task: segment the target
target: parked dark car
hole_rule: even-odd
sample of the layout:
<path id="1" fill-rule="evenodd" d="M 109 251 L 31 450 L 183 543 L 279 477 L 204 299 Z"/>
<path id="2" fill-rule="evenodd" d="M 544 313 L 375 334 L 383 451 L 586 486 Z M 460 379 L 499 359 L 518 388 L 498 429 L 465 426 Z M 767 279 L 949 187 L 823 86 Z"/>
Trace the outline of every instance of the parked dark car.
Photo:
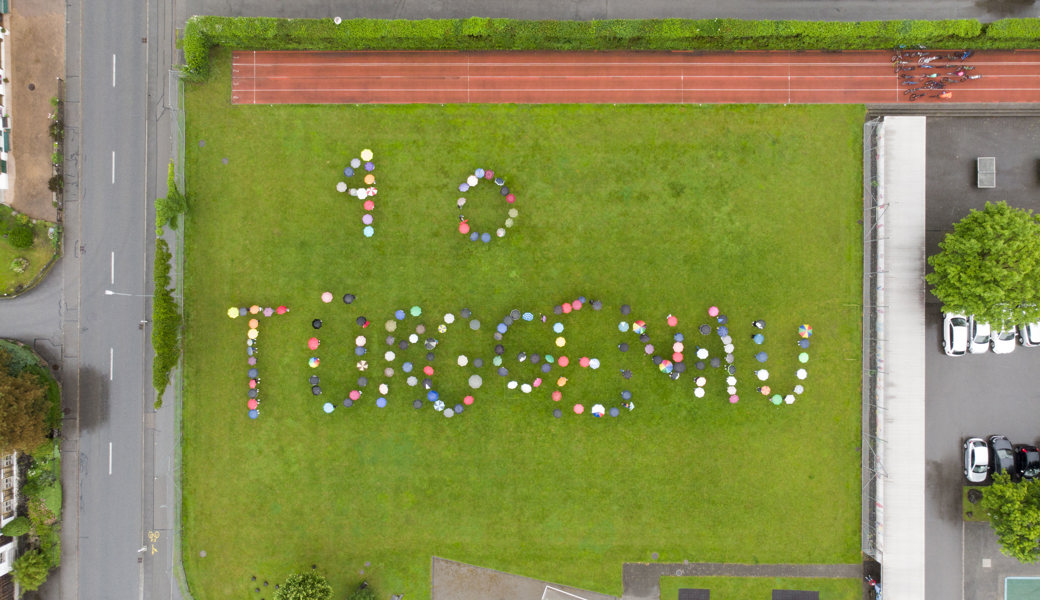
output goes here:
<path id="1" fill-rule="evenodd" d="M 1018 472 L 1015 466 L 1014 449 L 1008 438 L 1002 435 L 995 435 L 990 437 L 989 443 L 990 447 L 991 461 L 990 469 L 993 476 L 1003 472 L 1009 474 L 1013 480 L 1018 478 Z"/>
<path id="2" fill-rule="evenodd" d="M 1016 469 L 1021 478 L 1027 479 L 1033 479 L 1040 476 L 1040 449 L 1034 446 L 1026 445 L 1015 445 L 1015 463 Z"/>

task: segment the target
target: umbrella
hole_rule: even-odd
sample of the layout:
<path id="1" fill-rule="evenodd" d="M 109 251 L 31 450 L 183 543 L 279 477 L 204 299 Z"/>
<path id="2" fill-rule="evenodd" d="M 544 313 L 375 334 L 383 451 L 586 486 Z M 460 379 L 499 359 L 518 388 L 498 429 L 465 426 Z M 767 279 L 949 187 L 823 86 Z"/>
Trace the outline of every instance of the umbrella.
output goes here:
<path id="1" fill-rule="evenodd" d="M 344 295 L 342 299 L 345 304 L 349 304 L 353 303 L 355 299 L 355 295 L 349 293 Z"/>
<path id="2" fill-rule="evenodd" d="M 755 372 L 755 373 L 758 379 L 762 381 L 766 381 L 768 379 L 769 375 L 768 371 L 764 369 L 762 369 Z"/>
<path id="3" fill-rule="evenodd" d="M 556 338 L 555 342 L 555 346 L 563 348 L 566 344 L 566 339 L 561 336 Z"/>
<path id="4" fill-rule="evenodd" d="M 256 398 L 259 392 L 255 389 L 251 389 L 249 390 L 248 391 L 248 397 L 251 398 Z"/>
<path id="5" fill-rule="evenodd" d="M 237 310 L 239 311 L 239 316 L 243 316 L 247 314 L 248 314 L 248 309 L 245 307 L 241 307 Z"/>
<path id="6" fill-rule="evenodd" d="M 705 391 L 703 387 L 697 387 L 694 389 L 694 393 L 695 397 L 700 398 L 704 397 L 705 393 Z"/>
<path id="7" fill-rule="evenodd" d="M 318 367 L 320 363 L 320 359 L 316 357 L 312 357 L 308 359 L 308 364 L 311 368 L 315 368 Z"/>
<path id="8" fill-rule="evenodd" d="M 559 390 L 554 390 L 551 395 L 552 400 L 558 402 L 562 399 L 562 392 Z"/>
<path id="9" fill-rule="evenodd" d="M 255 410 L 258 406 L 258 401 L 254 399 L 249 399 L 247 402 L 247 406 L 249 410 Z"/>
<path id="10" fill-rule="evenodd" d="M 800 339 L 797 343 L 800 348 L 804 349 L 808 349 L 810 345 L 810 342 L 806 339 Z"/>
<path id="11" fill-rule="evenodd" d="M 804 390 L 803 386 L 799 384 L 794 387 L 793 391 L 797 394 L 802 394 Z"/>
<path id="12" fill-rule="evenodd" d="M 596 417 L 602 417 L 605 413 L 605 407 L 600 404 L 595 404 L 591 410 L 591 414 Z"/>
<path id="13" fill-rule="evenodd" d="M 628 315 L 631 311 L 631 307 L 627 304 L 623 304 L 620 308 L 620 312 L 624 315 Z"/>
<path id="14" fill-rule="evenodd" d="M 588 367 L 590 363 L 590 359 L 587 357 L 581 357 L 579 360 L 579 366 L 583 367 L 584 368 Z"/>
<path id="15" fill-rule="evenodd" d="M 598 300 L 594 300 L 592 303 L 592 308 L 597 311 L 602 309 L 602 302 Z"/>
<path id="16" fill-rule="evenodd" d="M 574 310 L 580 310 L 582 307 L 584 303 L 579 299 L 580 300 L 576 300 L 571 303 Z"/>
<path id="17" fill-rule="evenodd" d="M 612 407 L 609 409 L 609 413 L 611 417 L 615 417 L 619 416 L 620 412 L 618 408 L 616 407 Z"/>
<path id="18" fill-rule="evenodd" d="M 533 390 L 531 385 L 527 383 L 522 383 L 524 384 L 521 384 L 520 388 L 523 393 L 529 393 Z"/>
<path id="19" fill-rule="evenodd" d="M 632 372 L 631 370 L 623 369 L 621 372 L 622 376 L 626 379 L 630 379 L 632 376 Z"/>
<path id="20" fill-rule="evenodd" d="M 321 300 L 325 303 L 329 303 L 332 301 L 333 297 L 332 293 L 327 291 L 321 294 Z"/>
<path id="21" fill-rule="evenodd" d="M 250 419 L 257 419 L 258 417 L 258 410 L 253 409 L 255 410 L 249 410 L 248 414 Z"/>
<path id="22" fill-rule="evenodd" d="M 361 392 L 357 390 L 351 390 L 348 395 L 349 399 L 353 401 L 357 401 L 360 398 Z"/>
<path id="23" fill-rule="evenodd" d="M 474 397 L 470 395 L 468 395 L 464 397 L 463 402 L 466 406 L 472 405 L 474 402 Z"/>
<path id="24" fill-rule="evenodd" d="M 763 320 L 754 320 L 752 324 L 754 328 L 760 329 L 764 329 L 765 325 L 765 321 Z"/>
<path id="25" fill-rule="evenodd" d="M 627 352 L 629 348 L 629 344 L 623 342 L 618 345 L 618 349 L 622 352 Z"/>
<path id="26" fill-rule="evenodd" d="M 286 306 L 282 305 L 276 308 L 276 313 L 280 315 L 287 313 L 289 310 Z"/>
<path id="27" fill-rule="evenodd" d="M 629 329 L 629 323 L 625 321 L 621 321 L 618 325 L 618 330 L 622 332 L 627 332 Z"/>
<path id="28" fill-rule="evenodd" d="M 562 367 L 565 367 L 569 365 L 569 358 L 566 356 L 561 356 L 557 359 L 557 363 Z"/>
<path id="29" fill-rule="evenodd" d="M 258 328 L 259 322 L 257 319 L 250 319 L 248 323 L 249 327 L 252 328 Z"/>
<path id="30" fill-rule="evenodd" d="M 644 334 L 646 330 L 646 326 L 645 322 L 641 320 L 636 320 L 633 325 L 633 331 L 638 334 Z"/>
<path id="31" fill-rule="evenodd" d="M 659 366 L 660 371 L 664 373 L 668 374 L 672 373 L 674 367 L 672 362 L 666 359 L 667 360 L 663 360 Z"/>
<path id="32" fill-rule="evenodd" d="M 729 398 L 729 402 L 732 404 L 736 404 L 739 400 L 739 396 L 737 395 L 731 395 Z"/>
<path id="33" fill-rule="evenodd" d="M 778 405 L 782 403 L 782 398 L 783 397 L 778 394 L 776 394 L 771 397 L 771 401 L 774 405 Z"/>
<path id="34" fill-rule="evenodd" d="M 427 399 L 431 401 L 437 401 L 439 398 L 439 394 L 437 391 L 433 390 L 429 390 L 427 393 Z"/>
<path id="35" fill-rule="evenodd" d="M 595 358 L 591 358 L 589 361 L 589 367 L 594 370 L 599 368 L 600 367 L 600 363 L 599 359 Z"/>
<path id="36" fill-rule="evenodd" d="M 698 348 L 696 354 L 697 358 L 701 359 L 702 360 L 706 359 L 709 355 L 709 351 L 705 348 Z"/>
<path id="37" fill-rule="evenodd" d="M 798 369 L 796 372 L 796 377 L 801 380 L 802 380 L 806 379 L 807 375 L 807 371 L 804 369 Z"/>
<path id="38" fill-rule="evenodd" d="M 363 180 L 366 185 L 373 185 L 375 182 L 375 176 L 370 173 L 366 174 Z M 365 209 L 368 210 L 370 209 Z"/>
<path id="39" fill-rule="evenodd" d="M 584 411 L 584 406 L 581 404 L 575 404 L 573 409 L 576 414 L 582 414 Z"/>
<path id="40" fill-rule="evenodd" d="M 711 306 L 708 310 L 708 312 L 709 316 L 716 317 L 719 313 L 719 308 L 715 306 Z"/>
<path id="41" fill-rule="evenodd" d="M 247 363 L 251 366 L 256 364 L 257 360 L 255 356 L 250 356 L 247 361 Z"/>
<path id="42" fill-rule="evenodd" d="M 728 321 L 728 317 L 723 314 L 719 314 L 717 318 L 717 322 L 720 324 L 726 324 Z"/>
<path id="43" fill-rule="evenodd" d="M 384 408 L 387 404 L 387 400 L 383 397 L 379 397 L 376 401 L 376 406 L 380 408 Z"/>
<path id="44" fill-rule="evenodd" d="M 458 229 L 459 233 L 465 235 L 470 233 L 470 226 L 466 220 L 462 220 L 458 225 Z"/>
<path id="45" fill-rule="evenodd" d="M 683 361 L 684 357 L 683 353 L 679 352 L 673 352 L 672 357 L 673 362 L 678 363 Z"/>
<path id="46" fill-rule="evenodd" d="M 249 309 L 249 313 L 252 314 L 257 314 L 261 311 L 261 307 L 257 305 L 252 305 Z"/>
<path id="47" fill-rule="evenodd" d="M 334 409 L 334 405 L 330 402 L 327 402 L 323 404 L 323 409 L 326 414 L 328 414 L 332 413 Z"/>
<path id="48" fill-rule="evenodd" d="M 269 317 L 273 315 L 275 310 L 270 307 L 265 307 L 262 311 L 265 317 Z"/>
<path id="49" fill-rule="evenodd" d="M 452 408 L 447 408 L 443 411 L 443 415 L 447 418 L 450 418 L 454 416 L 455 412 Z"/>
<path id="50" fill-rule="evenodd" d="M 369 225 L 370 226 L 365 226 L 363 229 L 363 235 L 366 237 L 372 237 L 374 233 L 374 231 L 373 227 Z"/>
<path id="51" fill-rule="evenodd" d="M 802 338 L 806 338 L 811 337 L 812 333 L 812 328 L 810 324 L 804 324 L 799 327 L 799 334 Z"/>
<path id="52" fill-rule="evenodd" d="M 371 161 L 373 157 L 373 152 L 369 149 L 363 149 L 360 154 L 361 160 L 367 161 Z"/>
<path id="53" fill-rule="evenodd" d="M 758 390 L 764 395 L 768 395 L 772 392 L 770 386 L 766 385 L 767 386 L 761 386 Z"/>
<path id="54" fill-rule="evenodd" d="M 725 337 L 729 334 L 728 329 L 729 328 L 724 325 L 720 325 L 717 329 L 717 334 L 721 337 Z"/>
<path id="55" fill-rule="evenodd" d="M 430 365 L 425 365 L 423 369 L 424 374 L 428 376 L 432 376 L 434 373 L 434 368 Z"/>
<path id="56" fill-rule="evenodd" d="M 308 348 L 311 350 L 315 350 L 319 347 L 320 343 L 319 339 L 315 337 L 311 337 L 308 341 Z"/>
<path id="57" fill-rule="evenodd" d="M 757 333 L 753 335 L 751 339 L 753 340 L 755 344 L 757 344 L 761 345 L 764 341 L 764 337 L 761 333 Z"/>
<path id="58" fill-rule="evenodd" d="M 411 316 L 416 317 L 420 316 L 422 313 L 422 309 L 418 306 L 415 306 L 411 307 L 410 312 Z"/>
<path id="59" fill-rule="evenodd" d="M 457 403 L 454 407 L 454 411 L 456 414 L 460 413 L 464 411 L 464 407 L 461 403 Z"/>
<path id="60" fill-rule="evenodd" d="M 788 395 L 784 397 L 784 402 L 789 405 L 794 403 L 795 399 L 794 395 L 788 394 Z"/>
<path id="61" fill-rule="evenodd" d="M 252 379 L 254 379 L 258 376 L 258 372 L 256 368 L 252 368 L 248 370 L 248 377 Z"/>
<path id="62" fill-rule="evenodd" d="M 666 319 L 668 325 L 671 326 L 677 326 L 677 319 L 678 318 L 673 315 L 669 314 Z"/>
<path id="63" fill-rule="evenodd" d="M 359 371 L 363 371 L 367 370 L 368 366 L 368 365 L 367 361 L 363 360 L 356 362 L 356 367 Z"/>
<path id="64" fill-rule="evenodd" d="M 436 400 L 434 403 L 434 409 L 438 411 L 443 411 L 445 407 L 445 406 L 444 402 L 440 400 Z"/>
<path id="65" fill-rule="evenodd" d="M 654 346 L 651 344 L 646 344 L 644 348 L 644 350 L 647 355 L 651 355 L 654 351 Z"/>
<path id="66" fill-rule="evenodd" d="M 757 361 L 764 363 L 767 361 L 768 357 L 767 353 L 763 351 L 761 351 L 754 355 Z"/>
<path id="67" fill-rule="evenodd" d="M 706 377 L 702 376 L 700 376 L 695 379 L 695 384 L 699 387 L 703 387 L 706 383 Z"/>
<path id="68" fill-rule="evenodd" d="M 632 396 L 632 393 L 628 390 L 622 390 L 621 395 L 622 399 L 626 400 L 630 400 Z"/>
<path id="69" fill-rule="evenodd" d="M 255 340 L 258 336 L 258 329 L 253 328 L 248 330 L 247 335 L 248 339 L 253 340 Z"/>
<path id="70" fill-rule="evenodd" d="M 562 306 L 562 310 L 564 314 L 569 314 L 573 309 L 571 303 L 563 303 Z"/>
<path id="71" fill-rule="evenodd" d="M 800 363 L 807 363 L 809 359 L 809 355 L 805 352 L 801 352 L 798 356 L 798 359 Z"/>
<path id="72" fill-rule="evenodd" d="M 482 385 L 482 378 L 479 374 L 474 374 L 469 377 L 468 381 L 468 385 L 473 389 L 479 389 Z"/>
<path id="73" fill-rule="evenodd" d="M 312 394 L 315 395 L 321 395 L 322 391 L 320 387 L 321 386 L 314 385 L 316 386 L 312 386 Z"/>
<path id="74" fill-rule="evenodd" d="M 680 341 L 676 341 L 675 343 L 674 341 L 672 348 L 673 352 L 683 352 L 685 348 L 684 344 Z"/>
<path id="75" fill-rule="evenodd" d="M 557 322 L 553 324 L 552 328 L 555 333 L 562 333 L 564 330 L 564 326 L 561 322 Z"/>
<path id="76" fill-rule="evenodd" d="M 707 335 L 711 332 L 711 328 L 708 324 L 703 324 L 699 326 L 698 331 L 703 335 Z"/>
<path id="77" fill-rule="evenodd" d="M 233 319 L 238 317 L 239 315 L 239 310 L 237 307 L 233 307 L 228 309 L 227 313 L 229 317 Z"/>

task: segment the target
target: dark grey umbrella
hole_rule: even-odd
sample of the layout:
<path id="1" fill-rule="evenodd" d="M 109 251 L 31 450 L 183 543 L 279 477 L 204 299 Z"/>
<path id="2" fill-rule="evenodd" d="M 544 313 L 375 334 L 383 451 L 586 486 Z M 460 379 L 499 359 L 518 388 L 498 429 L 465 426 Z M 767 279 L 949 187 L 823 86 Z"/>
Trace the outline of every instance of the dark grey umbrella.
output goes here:
<path id="1" fill-rule="evenodd" d="M 392 336 L 387 336 L 385 339 L 385 343 L 388 345 L 392 346 L 395 342 L 396 341 L 395 337 L 391 335 Z"/>
<path id="2" fill-rule="evenodd" d="M 354 403 L 354 401 L 349 398 L 345 398 L 343 402 L 343 406 L 346 407 L 352 407 Z"/>
<path id="3" fill-rule="evenodd" d="M 248 371 L 248 377 L 251 378 L 256 378 L 258 375 L 258 370 L 255 368 L 250 368 Z"/>
<path id="4" fill-rule="evenodd" d="M 711 330 L 710 326 L 706 324 L 703 324 L 699 326 L 699 331 L 702 335 L 706 335 L 710 334 Z"/>
<path id="5" fill-rule="evenodd" d="M 426 359 L 428 362 L 432 362 L 435 358 L 435 354 L 432 352 L 428 352 L 426 355 Z"/>
<path id="6" fill-rule="evenodd" d="M 504 346 L 500 344 L 498 344 L 494 347 L 494 351 L 496 355 L 502 355 L 504 352 Z"/>
<path id="7" fill-rule="evenodd" d="M 531 363 L 536 364 L 539 362 L 541 358 L 539 354 L 535 353 L 534 353 L 529 356 L 529 359 Z"/>
<path id="8" fill-rule="evenodd" d="M 409 343 L 408 341 L 403 339 L 398 344 L 399 349 L 404 350 L 405 350 L 409 347 Z"/>
<path id="9" fill-rule="evenodd" d="M 555 305 L 553 309 L 554 314 L 558 315 L 562 315 L 563 313 L 563 309 L 561 305 Z"/>
<path id="10" fill-rule="evenodd" d="M 356 320 L 357 325 L 362 326 L 366 323 L 367 319 L 363 316 L 359 316 Z"/>
<path id="11" fill-rule="evenodd" d="M 551 369 L 551 364 L 549 363 L 542 363 L 541 367 L 541 371 L 544 373 L 549 373 Z"/>
<path id="12" fill-rule="evenodd" d="M 602 309 L 603 306 L 601 301 L 595 299 L 592 303 L 592 308 L 597 311 Z"/>
<path id="13" fill-rule="evenodd" d="M 507 327 L 512 325 L 514 321 L 512 317 L 507 315 L 503 318 L 502 323 Z"/>
<path id="14" fill-rule="evenodd" d="M 631 309 L 630 305 L 626 304 L 622 304 L 620 308 L 620 311 L 622 315 L 626 315 L 630 314 L 631 310 Z"/>
<path id="15" fill-rule="evenodd" d="M 632 376 L 632 371 L 626 369 L 621 371 L 622 376 L 626 379 L 630 379 Z"/>
<path id="16" fill-rule="evenodd" d="M 554 409 L 553 414 L 554 417 L 556 418 L 560 418 L 562 415 L 562 411 L 559 409 Z"/>
<path id="17" fill-rule="evenodd" d="M 413 408 L 418 409 L 422 408 L 423 404 L 421 400 L 416 399 L 413 403 Z"/>
<path id="18" fill-rule="evenodd" d="M 653 355 L 652 359 L 655 365 L 659 365 L 663 362 L 663 358 L 662 357 L 658 355 Z"/>
<path id="19" fill-rule="evenodd" d="M 312 320 L 312 327 L 315 329 L 319 329 L 322 327 L 323 323 L 321 319 L 316 319 Z"/>
<path id="20" fill-rule="evenodd" d="M 622 352 L 627 352 L 629 348 L 629 344 L 623 342 L 618 345 L 618 349 Z"/>
<path id="21" fill-rule="evenodd" d="M 314 385 L 318 384 L 320 380 L 319 376 L 315 375 L 311 375 L 309 378 L 309 383 L 313 385 Z"/>
<path id="22" fill-rule="evenodd" d="M 248 392 L 248 397 L 251 398 L 256 398 L 258 393 L 259 392 L 255 389 L 250 389 Z"/>
<path id="23" fill-rule="evenodd" d="M 455 413 L 459 413 L 463 412 L 464 408 L 462 404 L 461 403 L 454 405 L 454 411 Z"/>
<path id="24" fill-rule="evenodd" d="M 363 387 L 367 386 L 368 381 L 366 376 L 362 376 L 357 378 L 357 383 L 358 387 Z"/>
<path id="25" fill-rule="evenodd" d="M 705 363 L 702 361 L 697 361 L 694 365 L 697 370 L 703 370 L 705 367 Z"/>
<path id="26" fill-rule="evenodd" d="M 321 395 L 322 391 L 320 387 L 316 385 L 312 387 L 312 394 L 316 396 Z"/>
<path id="27" fill-rule="evenodd" d="M 682 373 L 686 371 L 686 363 L 682 361 L 674 363 L 674 371 L 672 372 L 677 372 Z"/>
<path id="28" fill-rule="evenodd" d="M 353 303 L 355 299 L 355 295 L 349 293 L 344 295 L 342 299 L 344 303 L 349 304 Z"/>
<path id="29" fill-rule="evenodd" d="M 710 360 L 710 364 L 713 368 L 717 368 L 722 365 L 721 364 L 721 359 L 717 357 L 712 357 Z"/>
<path id="30" fill-rule="evenodd" d="M 462 318 L 470 318 L 472 314 L 471 310 L 467 308 L 463 308 L 462 310 L 461 308 L 460 314 Z"/>
<path id="31" fill-rule="evenodd" d="M 484 362 L 482 358 L 477 358 L 473 359 L 472 363 L 475 368 L 479 368 L 483 367 Z"/>
<path id="32" fill-rule="evenodd" d="M 504 376 L 508 375 L 508 370 L 504 367 L 499 367 L 497 371 L 497 372 L 500 376 Z"/>

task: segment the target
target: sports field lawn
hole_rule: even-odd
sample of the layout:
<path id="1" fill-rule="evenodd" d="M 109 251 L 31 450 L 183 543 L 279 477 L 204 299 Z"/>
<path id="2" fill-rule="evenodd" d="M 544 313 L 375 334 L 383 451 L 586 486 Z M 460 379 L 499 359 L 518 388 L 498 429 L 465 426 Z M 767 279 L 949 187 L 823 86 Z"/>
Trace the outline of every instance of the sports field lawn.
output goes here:
<path id="1" fill-rule="evenodd" d="M 619 595 L 624 561 L 699 561 L 839 563 L 859 561 L 860 457 L 861 106 L 334 106 L 230 107 L 229 52 L 215 58 L 213 80 L 187 90 L 186 352 L 183 463 L 185 567 L 195 599 L 257 598 L 251 576 L 274 583 L 315 563 L 341 595 L 364 578 L 380 591 L 428 598 L 432 555 Z M 469 392 L 466 377 L 484 376 L 474 404 L 449 421 L 428 402 L 418 411 L 411 404 L 425 392 L 406 384 L 402 361 L 426 365 L 425 351 L 415 344 L 387 364 L 384 323 L 416 305 L 423 316 L 399 321 L 396 344 L 420 322 L 433 330 L 448 311 L 458 317 L 435 350 L 433 386 L 451 406 Z M 515 193 L 519 218 L 503 239 L 473 243 L 458 233 L 458 184 L 477 167 L 494 169 Z M 699 342 L 722 357 L 720 338 L 697 333 L 714 303 L 730 318 L 740 402 L 731 405 L 720 369 L 695 370 L 690 356 Z M 228 319 L 228 306 L 290 306 L 288 315 L 260 318 L 261 415 L 255 422 L 246 418 L 246 318 Z M 375 236 L 361 236 L 361 201 L 334 190 L 345 165 L 365 147 L 375 152 Z M 793 405 L 774 406 L 757 393 L 755 351 L 768 351 L 769 384 L 785 395 L 795 385 L 797 326 L 803 322 L 814 327 L 805 391 Z M 675 382 L 659 372 L 634 333 L 617 331 L 623 302 L 633 308 L 626 321 L 644 319 L 656 353 L 670 355 L 674 332 L 685 333 L 688 370 Z M 468 193 L 464 212 L 476 231 L 493 231 L 505 221 L 507 206 L 493 184 L 484 182 Z M 533 381 L 537 367 L 516 361 L 518 351 L 571 357 L 569 368 L 554 367 L 532 394 L 507 389 L 507 380 Z M 515 307 L 536 317 L 512 326 L 502 343 L 508 378 L 493 371 L 494 326 Z M 359 377 L 354 350 L 356 335 L 367 336 L 368 384 L 357 407 L 340 404 Z M 631 390 L 636 410 L 597 420 L 587 413 L 594 403 L 620 408 L 622 390 Z M 603 308 L 555 317 L 552 306 L 582 296 L 603 301 Z M 767 321 L 764 346 L 751 344 L 751 322 Z M 455 366 L 458 354 L 485 360 L 482 368 Z M 386 409 L 373 406 L 383 381 L 390 383 Z M 464 306 L 483 324 L 473 332 L 459 315 Z M 559 350 L 550 326 L 562 322 L 567 346 Z M 694 397 L 696 374 L 708 376 L 705 398 Z M 601 359 L 598 371 L 576 366 L 581 355 Z M 307 378 L 319 374 L 324 395 L 313 397 Z M 306 348 L 312 334 L 323 342 L 315 353 Z M 318 299 L 326 289 L 337 297 L 330 305 Z M 338 406 L 330 416 L 321 412 L 324 400 Z M 349 291 L 358 301 L 348 306 L 338 298 Z M 372 321 L 366 330 L 354 323 L 360 315 Z"/>
<path id="2" fill-rule="evenodd" d="M 864 582 L 859 579 L 791 578 L 748 578 L 726 577 L 662 577 L 660 581 L 661 591 L 661 600 L 677 600 L 679 588 L 694 588 L 709 589 L 711 600 L 770 600 L 772 589 L 820 591 L 819 600 L 860 600 L 863 596 Z"/>

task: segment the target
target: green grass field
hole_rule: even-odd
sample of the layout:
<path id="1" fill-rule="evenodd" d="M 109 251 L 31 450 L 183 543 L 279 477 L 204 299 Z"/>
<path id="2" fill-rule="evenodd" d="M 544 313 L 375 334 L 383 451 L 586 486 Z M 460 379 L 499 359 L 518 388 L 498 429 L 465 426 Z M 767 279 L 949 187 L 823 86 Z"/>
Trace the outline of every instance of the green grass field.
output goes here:
<path id="1" fill-rule="evenodd" d="M 21 249 L 13 247 L 6 238 L 16 225 L 16 219 L 11 208 L 0 204 L 0 293 L 6 295 L 20 292 L 39 275 L 42 270 L 48 266 L 57 253 L 55 246 L 48 237 L 48 230 L 55 225 L 44 221 L 37 221 L 31 225 L 35 235 L 32 247 Z M 23 258 L 29 261 L 28 267 L 21 274 L 12 270 L 12 261 L 17 258 Z"/>
<path id="2" fill-rule="evenodd" d="M 709 589 L 712 600 L 770 600 L 772 589 L 820 591 L 820 600 L 860 600 L 863 596 L 864 581 L 857 579 L 793 578 L 748 578 L 726 577 L 662 577 L 660 581 L 661 589 L 661 600 L 677 600 L 679 588 L 696 588 Z"/>
<path id="3" fill-rule="evenodd" d="M 275 582 L 315 563 L 341 594 L 364 578 L 382 592 L 428 598 L 432 555 L 620 595 L 622 562 L 652 559 L 757 562 L 855 562 L 859 561 L 860 455 L 861 107 L 701 106 L 230 106 L 229 52 L 215 55 L 213 80 L 187 89 L 186 352 L 184 415 L 184 562 L 195 599 L 256 598 L 250 576 Z M 564 317 L 567 355 L 599 357 L 601 369 L 555 369 L 532 395 L 509 389 L 491 367 L 494 325 L 513 308 L 546 313 L 581 294 L 604 301 L 602 312 L 585 309 Z M 622 302 L 647 323 L 654 345 L 672 344 L 664 316 L 674 313 L 692 348 L 710 305 L 718 304 L 731 319 L 741 402 L 730 405 L 721 373 L 709 368 L 706 398 L 694 398 L 693 368 L 676 382 L 660 374 L 633 335 L 617 329 Z M 466 377 L 477 372 L 485 378 L 474 405 L 452 420 L 410 403 L 422 393 L 404 383 L 401 360 L 425 364 L 417 347 L 398 352 L 385 410 L 373 407 L 383 367 L 385 322 L 416 304 L 424 316 L 403 321 L 397 335 L 419 322 L 434 328 L 445 314 L 469 306 L 484 325 L 477 333 L 458 322 L 438 339 L 434 387 L 453 404 L 468 392 Z M 520 215 L 505 239 L 472 243 L 457 232 L 457 186 L 475 167 L 494 168 L 515 192 Z M 259 363 L 263 391 L 260 420 L 246 419 L 246 323 L 226 317 L 227 308 L 252 304 L 291 306 L 290 314 L 262 320 Z M 785 394 L 795 383 L 797 326 L 805 321 L 815 328 L 806 391 L 794 405 L 775 407 L 756 393 L 754 351 L 769 351 L 770 385 Z M 362 238 L 360 201 L 334 191 L 345 164 L 364 147 L 376 152 L 375 237 Z M 516 351 L 558 354 L 552 332 L 537 320 L 506 335 L 506 366 L 521 380 L 533 380 L 532 366 L 516 363 Z M 505 218 L 506 204 L 486 182 L 469 193 L 465 213 L 477 230 L 494 230 Z M 339 405 L 356 380 L 354 336 L 369 336 L 369 384 L 358 407 Z M 573 415 L 573 403 L 619 405 L 621 389 L 630 389 L 638 409 L 615 419 Z M 312 318 L 323 318 L 319 369 L 307 368 Z M 748 338 L 753 318 L 768 321 L 766 345 L 754 346 Z M 455 367 L 458 353 L 487 361 L 482 369 Z M 563 372 L 570 380 L 558 405 L 548 395 Z M 306 377 L 319 374 L 325 395 L 312 397 Z M 340 407 L 330 416 L 320 410 L 325 399 Z M 348 291 L 359 299 L 348 307 L 337 299 Z M 364 331 L 353 322 L 361 314 L 373 323 Z M 327 289 L 338 297 L 331 305 L 318 300 Z M 627 355 L 616 350 L 622 340 L 633 344 Z"/>

